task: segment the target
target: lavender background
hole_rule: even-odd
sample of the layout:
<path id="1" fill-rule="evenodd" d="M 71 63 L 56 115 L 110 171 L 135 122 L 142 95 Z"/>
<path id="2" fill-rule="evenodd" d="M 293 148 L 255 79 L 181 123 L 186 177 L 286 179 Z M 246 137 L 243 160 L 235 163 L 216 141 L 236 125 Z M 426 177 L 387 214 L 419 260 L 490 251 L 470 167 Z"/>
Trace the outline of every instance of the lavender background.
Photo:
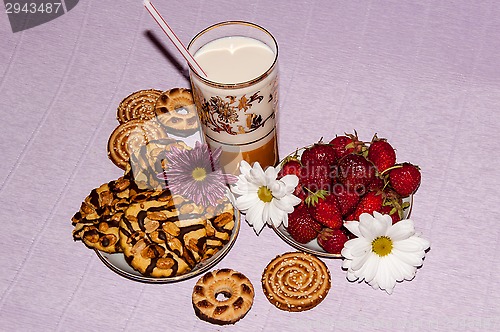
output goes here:
<path id="1" fill-rule="evenodd" d="M 77 7 L 55 20 L 28 30 L 12 33 L 6 13 L 0 13 L 0 223 L 0 330 L 90 330 L 129 331 L 141 329 L 179 331 L 210 331 L 236 329 L 240 331 L 335 331 L 409 331 L 418 330 L 455 331 L 500 330 L 498 193 L 500 156 L 496 148 L 500 137 L 500 3 L 494 0 L 476 1 L 402 1 L 252 0 L 154 1 L 184 43 L 204 27 L 223 20 L 249 20 L 268 28 L 278 40 L 280 49 L 280 80 L 279 147 L 282 157 L 300 146 L 356 129 L 361 138 L 369 141 L 375 132 L 389 140 L 397 148 L 398 160 L 420 164 L 424 178 L 416 197 L 412 216 L 418 230 L 433 243 L 423 265 L 412 282 L 399 283 L 391 296 L 365 285 L 347 281 L 339 259 L 324 259 L 331 272 L 333 286 L 324 302 L 309 312 L 291 313 L 279 311 L 266 300 L 260 285 L 261 272 L 275 255 L 294 250 L 267 228 L 258 237 L 243 220 L 241 232 L 231 252 L 216 267 L 235 268 L 249 277 L 257 290 L 254 304 L 247 316 L 233 327 L 212 326 L 196 317 L 189 301 L 196 278 L 175 284 L 151 285 L 126 280 L 107 269 L 91 251 L 72 240 L 70 219 L 91 189 L 122 174 L 106 157 L 106 141 L 117 124 L 115 117 L 117 104 L 132 91 L 149 88 L 166 89 L 189 86 L 185 64 L 139 1 L 80 1 Z"/>

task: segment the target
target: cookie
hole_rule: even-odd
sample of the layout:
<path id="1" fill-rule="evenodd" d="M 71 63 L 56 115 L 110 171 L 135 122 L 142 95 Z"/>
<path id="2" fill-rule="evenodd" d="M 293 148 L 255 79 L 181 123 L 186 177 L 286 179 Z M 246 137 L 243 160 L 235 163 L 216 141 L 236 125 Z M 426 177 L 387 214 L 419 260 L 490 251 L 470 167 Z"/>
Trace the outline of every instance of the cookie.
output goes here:
<path id="1" fill-rule="evenodd" d="M 327 295 L 331 286 L 330 274 L 326 265 L 319 259 L 315 256 L 302 252 L 292 252 L 278 256 L 270 262 L 264 271 L 261 279 L 263 292 L 271 303 L 281 310 L 293 312 L 303 311 L 311 309 L 318 305 Z"/>
<path id="2" fill-rule="evenodd" d="M 207 207 L 205 215 L 207 219 L 207 231 L 206 248 L 202 260 L 210 258 L 223 248 L 225 244 L 229 242 L 235 223 L 234 208 L 227 197 L 224 198 L 217 207 Z"/>
<path id="3" fill-rule="evenodd" d="M 230 269 L 221 269 L 208 272 L 198 280 L 193 290 L 192 297 L 192 303 L 196 314 L 199 318 L 212 323 L 222 325 L 233 324 L 245 316 L 253 305 L 254 297 L 254 287 L 248 278 L 241 273 Z"/>
<path id="4" fill-rule="evenodd" d="M 195 106 L 191 90 L 182 88 L 173 88 L 162 93 L 157 100 L 155 106 L 155 111 L 158 121 L 167 128 L 167 132 L 181 136 L 188 136 L 196 132 L 200 128 L 199 124 L 198 115 Z"/>
<path id="5" fill-rule="evenodd" d="M 142 90 L 134 92 L 125 98 L 119 105 L 117 111 L 117 119 L 120 124 L 136 119 L 145 120 L 153 119 L 156 116 L 154 107 L 158 98 L 162 94 L 162 90 L 151 89 L 146 90 Z"/>
<path id="6" fill-rule="evenodd" d="M 149 142 L 156 139 L 167 138 L 168 136 L 159 123 L 153 120 L 146 120 L 134 119 L 119 125 L 112 133 L 108 141 L 108 156 L 113 163 L 120 168 L 125 170 L 131 154 L 138 150 Z"/>
<path id="7" fill-rule="evenodd" d="M 206 237 L 206 221 L 203 217 L 203 208 L 179 196 L 172 196 L 168 201 L 158 201 L 153 194 L 146 201 L 131 204 L 120 222 L 120 244 L 123 250 L 127 262 L 135 269 L 145 276 L 160 277 L 169 277 L 183 274 L 191 270 L 201 259 L 205 249 Z"/>
<path id="8" fill-rule="evenodd" d="M 73 236 L 74 240 L 80 240 L 88 247 L 110 253 L 121 252 L 121 248 L 119 244 L 119 223 L 124 212 L 128 207 L 128 202 L 130 181 L 122 177 L 118 179 L 104 184 L 99 187 L 92 190 L 82 203 L 80 210 L 72 217 L 72 224 L 74 225 Z"/>
<path id="9" fill-rule="evenodd" d="M 191 149 L 182 141 L 170 138 L 164 138 L 150 141 L 132 154 L 126 167 L 125 173 L 129 178 L 134 180 L 140 190 L 158 190 L 165 189 L 167 185 L 165 180 L 157 176 L 160 174 L 167 170 L 168 161 L 165 155 L 175 147 L 180 150 Z"/>

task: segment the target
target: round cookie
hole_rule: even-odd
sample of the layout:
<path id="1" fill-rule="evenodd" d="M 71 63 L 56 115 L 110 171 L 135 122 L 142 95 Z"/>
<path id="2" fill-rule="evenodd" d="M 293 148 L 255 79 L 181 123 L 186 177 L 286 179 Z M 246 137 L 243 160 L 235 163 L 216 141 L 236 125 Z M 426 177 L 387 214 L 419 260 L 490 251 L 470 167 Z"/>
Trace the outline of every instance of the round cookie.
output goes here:
<path id="1" fill-rule="evenodd" d="M 138 150 L 149 142 L 154 140 L 168 137 L 160 124 L 153 120 L 146 120 L 134 119 L 119 125 L 112 133 L 108 141 L 108 156 L 113 163 L 120 168 L 125 170 L 131 154 Z"/>
<path id="2" fill-rule="evenodd" d="M 279 309 L 292 312 L 303 311 L 311 309 L 320 303 L 327 295 L 331 286 L 330 274 L 326 265 L 319 259 L 315 256 L 302 252 L 292 252 L 278 256 L 270 262 L 264 271 L 261 279 L 263 291 L 269 301 Z"/>
<path id="3" fill-rule="evenodd" d="M 166 158 L 166 153 L 174 147 L 181 150 L 189 149 L 191 148 L 182 141 L 170 138 L 165 138 L 161 139 L 150 141 L 132 154 L 126 167 L 125 174 L 136 182 L 138 188 L 142 190 L 159 190 L 167 188 L 166 180 L 159 178 L 158 175 L 167 170 L 167 166 L 168 162 Z"/>
<path id="4" fill-rule="evenodd" d="M 124 211 L 128 206 L 128 202 L 130 181 L 122 177 L 119 179 L 106 183 L 95 189 L 86 197 L 79 210 L 72 218 L 72 224 L 74 225 L 73 236 L 74 240 L 80 240 L 88 247 L 110 253 L 121 252 L 121 248 L 119 244 L 119 223 Z"/>
<path id="5" fill-rule="evenodd" d="M 192 302 L 196 315 L 200 318 L 211 323 L 222 325 L 229 324 L 233 324 L 245 316 L 252 306 L 254 298 L 254 289 L 252 284 L 248 278 L 239 272 L 229 269 L 221 269 L 209 272 L 199 279 L 194 287 L 192 295 Z M 221 295 L 223 298 L 219 299 Z"/>
<path id="6" fill-rule="evenodd" d="M 119 105 L 117 109 L 117 119 L 119 122 L 121 124 L 129 121 L 135 119 L 147 120 L 152 119 L 156 116 L 154 106 L 158 97 L 162 94 L 162 90 L 151 89 L 147 89 L 134 92 L 125 98 Z"/>
<path id="7" fill-rule="evenodd" d="M 155 107 L 155 111 L 158 121 L 167 128 L 167 132 L 181 136 L 188 136 L 196 132 L 199 128 L 198 116 L 191 91 L 192 90 L 181 88 L 175 88 L 164 92 L 163 92 L 156 102 Z"/>
<path id="8" fill-rule="evenodd" d="M 156 197 L 162 195 L 161 191 L 150 196 L 144 201 L 131 204 L 120 222 L 120 243 L 128 263 L 135 269 L 145 276 L 160 277 L 168 277 L 183 274 L 191 270 L 201 259 L 205 248 L 206 236 L 206 221 L 203 217 L 203 208 L 179 196 L 173 196 L 167 200 L 157 200 Z"/>

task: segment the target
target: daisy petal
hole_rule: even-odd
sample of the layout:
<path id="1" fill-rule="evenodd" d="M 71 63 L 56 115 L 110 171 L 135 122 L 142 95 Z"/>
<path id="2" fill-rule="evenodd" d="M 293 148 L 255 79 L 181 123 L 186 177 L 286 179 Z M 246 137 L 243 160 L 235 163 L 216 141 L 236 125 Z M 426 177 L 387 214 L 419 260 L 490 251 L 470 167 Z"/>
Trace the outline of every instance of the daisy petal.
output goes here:
<path id="1" fill-rule="evenodd" d="M 351 258 L 349 258 L 348 250 L 347 252 L 344 247 L 342 250 L 342 255 L 345 258 L 342 263 L 342 268 L 345 269 L 350 269 L 351 263 L 352 263 Z"/>
<path id="2" fill-rule="evenodd" d="M 347 279 L 352 282 L 357 280 L 359 278 L 353 274 L 354 273 L 348 272 L 347 273 Z"/>
<path id="3" fill-rule="evenodd" d="M 362 237 L 362 235 L 359 229 L 359 222 L 357 221 L 348 221 L 344 223 L 344 226 L 354 235 L 359 238 L 360 237 Z"/>
<path id="4" fill-rule="evenodd" d="M 300 199 L 293 195 L 289 195 L 279 199 L 273 199 L 274 205 L 276 208 L 284 211 L 288 213 L 289 213 L 293 212 L 294 208 L 294 206 L 300 203 L 301 201 Z"/>
<path id="5" fill-rule="evenodd" d="M 264 223 L 268 223 L 270 218 L 270 204 L 268 203 L 264 203 L 264 206 L 262 214 L 262 220 Z"/>
<path id="6" fill-rule="evenodd" d="M 260 162 L 255 162 L 253 166 L 249 171 L 250 181 L 248 182 L 252 182 L 257 184 L 260 186 L 265 186 L 267 185 L 266 181 L 266 177 L 262 168 L 259 163 Z"/>
<path id="7" fill-rule="evenodd" d="M 365 254 L 360 256 L 356 257 L 352 260 L 351 269 L 355 271 L 360 269 L 366 262 L 370 257 L 370 252 L 366 252 Z"/>
<path id="8" fill-rule="evenodd" d="M 388 229 L 391 227 L 392 223 L 392 218 L 388 215 L 383 215 L 375 211 L 374 212 L 374 216 L 372 226 L 373 226 L 373 230 L 378 236 L 382 235 L 386 235 Z"/>
<path id="9" fill-rule="evenodd" d="M 283 182 L 284 182 L 285 185 L 290 192 L 294 192 L 293 191 L 296 187 L 298 185 L 299 179 L 295 174 L 288 174 L 286 175 L 279 180 Z"/>
<path id="10" fill-rule="evenodd" d="M 394 242 L 394 248 L 396 248 L 402 251 L 409 252 L 422 251 L 426 250 L 429 246 L 431 244 L 427 240 L 420 238 L 416 236 L 412 236 L 404 240 Z"/>
<path id="11" fill-rule="evenodd" d="M 270 209 L 269 214 L 269 218 L 268 223 L 271 222 L 271 224 L 275 226 L 275 227 L 279 227 L 283 220 L 283 216 L 284 212 L 278 209 Z"/>
<path id="12" fill-rule="evenodd" d="M 393 241 L 397 241 L 404 240 L 414 235 L 415 231 L 414 228 L 414 224 L 412 220 L 410 219 L 404 219 L 391 226 L 387 231 L 386 235 L 392 239 Z"/>
<path id="13" fill-rule="evenodd" d="M 273 167 L 267 167 L 264 173 L 265 176 L 268 181 L 275 181 L 277 176 L 277 170 Z M 266 182 L 266 185 L 270 184 L 268 183 L 270 182 Z M 259 166 L 260 168 L 260 163 Z"/>
<path id="14" fill-rule="evenodd" d="M 254 229 L 258 232 L 256 233 L 260 232 L 260 229 L 257 231 L 256 227 L 260 226 L 261 229 L 264 224 L 263 216 L 264 210 L 264 203 L 260 200 L 258 203 L 254 205 L 249 209 L 248 210 L 246 214 L 246 218 L 249 222 L 250 225 L 254 226 Z"/>
<path id="15" fill-rule="evenodd" d="M 259 199 L 257 195 L 257 193 L 249 193 L 249 194 L 241 196 L 239 196 L 236 200 L 237 208 L 244 212 L 245 211 L 252 207 Z"/>
<path id="16" fill-rule="evenodd" d="M 393 276 L 396 281 L 403 281 L 405 276 L 400 266 L 402 265 L 398 259 L 393 255 L 388 255 L 386 258 L 386 266 L 388 270 L 390 270 L 391 275 Z"/>
<path id="17" fill-rule="evenodd" d="M 365 253 L 371 252 L 371 243 L 367 241 L 363 238 L 355 238 L 350 240 L 348 245 L 347 241 L 344 245 L 344 246 L 350 248 L 351 252 L 352 255 L 358 257 L 356 256 L 361 256 L 367 254 Z"/>
<path id="18" fill-rule="evenodd" d="M 377 277 L 377 284 L 378 282 L 380 288 L 387 291 L 388 293 L 392 293 L 393 288 L 395 287 L 396 281 L 396 280 L 392 274 L 392 270 L 390 268 L 389 264 L 390 264 L 386 256 L 385 258 L 380 260 Z"/>
<path id="19" fill-rule="evenodd" d="M 288 213 L 284 213 L 282 223 L 285 226 L 283 227 L 288 227 Z"/>
<path id="20" fill-rule="evenodd" d="M 374 238 L 378 236 L 378 233 L 375 233 L 374 228 L 374 223 L 377 221 L 370 215 L 366 213 L 364 213 L 358 218 L 360 219 L 359 224 L 359 230 L 361 234 L 362 237 L 371 242 Z"/>
<path id="21" fill-rule="evenodd" d="M 419 233 L 415 233 L 415 236 L 413 236 L 414 240 L 420 242 L 421 246 L 422 246 L 422 250 L 426 250 L 430 248 L 430 241 L 421 237 Z"/>
<path id="22" fill-rule="evenodd" d="M 373 253 L 369 253 L 369 257 L 364 265 L 357 271 L 356 275 L 364 279 L 368 282 L 370 282 L 376 277 L 379 264 L 380 258 L 379 256 Z"/>
<path id="23" fill-rule="evenodd" d="M 247 161 L 243 160 L 240 163 L 240 167 L 239 167 L 241 175 L 244 175 L 242 176 L 249 174 L 250 171 L 252 167 L 250 165 Z"/>
<path id="24" fill-rule="evenodd" d="M 407 252 L 400 251 L 399 249 L 395 248 L 393 248 L 392 253 L 396 258 L 403 262 L 412 266 L 420 266 L 422 265 L 425 254 L 423 251 Z"/>

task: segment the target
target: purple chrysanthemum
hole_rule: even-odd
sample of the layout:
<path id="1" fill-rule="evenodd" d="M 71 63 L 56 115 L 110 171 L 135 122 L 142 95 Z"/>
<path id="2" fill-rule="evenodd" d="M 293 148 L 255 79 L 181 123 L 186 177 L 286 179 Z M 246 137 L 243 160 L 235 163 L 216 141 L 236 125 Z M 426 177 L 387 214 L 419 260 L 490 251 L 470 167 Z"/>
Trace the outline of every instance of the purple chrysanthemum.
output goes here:
<path id="1" fill-rule="evenodd" d="M 211 151 L 207 145 L 196 141 L 195 147 L 190 150 L 181 150 L 174 147 L 167 153 L 168 167 L 164 175 L 168 181 L 169 188 L 172 193 L 181 195 L 192 200 L 197 204 L 205 206 L 216 205 L 218 200 L 226 195 L 227 185 L 234 183 L 238 180 L 235 176 L 223 173 L 219 165 L 219 159 L 222 152 L 220 148 Z M 163 174 L 157 175 L 163 177 Z"/>

